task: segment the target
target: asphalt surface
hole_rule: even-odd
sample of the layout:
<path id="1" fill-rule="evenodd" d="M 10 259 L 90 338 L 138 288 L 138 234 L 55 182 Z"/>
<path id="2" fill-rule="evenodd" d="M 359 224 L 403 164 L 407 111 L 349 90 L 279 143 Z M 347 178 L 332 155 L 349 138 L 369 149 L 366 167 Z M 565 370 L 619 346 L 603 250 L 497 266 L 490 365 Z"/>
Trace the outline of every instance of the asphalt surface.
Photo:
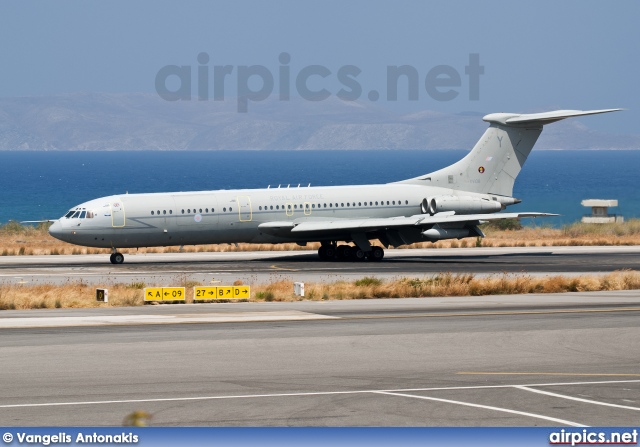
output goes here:
<path id="1" fill-rule="evenodd" d="M 335 302 L 253 303 L 149 306 L 124 309 L 75 309 L 1 312 L 0 322 L 13 321 L 15 328 L 0 328 L 0 425 L 117 425 L 134 409 L 151 412 L 154 425 L 283 426 L 342 426 L 346 425 L 429 426 L 637 425 L 640 408 L 640 291 L 463 298 L 374 300 Z M 193 314 L 220 318 L 191 324 L 166 320 L 139 322 L 130 318 L 159 317 L 189 318 Z M 47 327 L 47 322 L 66 318 L 65 327 Z M 270 320 L 253 321 L 254 315 L 271 315 Z"/>
<path id="2" fill-rule="evenodd" d="M 91 284 L 142 282 L 148 285 L 171 285 L 186 279 L 206 283 L 231 283 L 240 279 L 244 284 L 267 283 L 283 279 L 307 282 L 329 282 L 342 279 L 351 280 L 368 275 L 383 278 L 426 275 L 442 272 L 466 272 L 481 276 L 506 272 L 513 273 L 525 272 L 530 275 L 604 273 L 624 269 L 640 270 L 640 246 L 622 246 L 618 247 L 556 247 L 387 250 L 383 262 L 320 262 L 315 252 L 253 252 L 148 254 L 126 255 L 124 265 L 111 265 L 106 255 L 0 257 L 0 282 L 29 284 L 48 283 L 61 283 L 78 280 Z"/>

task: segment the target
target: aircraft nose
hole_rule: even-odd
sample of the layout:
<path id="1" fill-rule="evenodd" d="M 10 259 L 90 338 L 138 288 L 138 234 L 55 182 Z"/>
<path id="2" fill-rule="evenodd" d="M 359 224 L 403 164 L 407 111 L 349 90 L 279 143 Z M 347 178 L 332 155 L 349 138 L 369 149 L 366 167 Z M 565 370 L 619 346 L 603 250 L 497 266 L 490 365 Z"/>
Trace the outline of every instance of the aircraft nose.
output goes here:
<path id="1" fill-rule="evenodd" d="M 54 238 L 62 240 L 63 231 L 62 230 L 62 226 L 60 222 L 61 221 L 56 221 L 50 226 L 49 230 L 49 234 Z"/>

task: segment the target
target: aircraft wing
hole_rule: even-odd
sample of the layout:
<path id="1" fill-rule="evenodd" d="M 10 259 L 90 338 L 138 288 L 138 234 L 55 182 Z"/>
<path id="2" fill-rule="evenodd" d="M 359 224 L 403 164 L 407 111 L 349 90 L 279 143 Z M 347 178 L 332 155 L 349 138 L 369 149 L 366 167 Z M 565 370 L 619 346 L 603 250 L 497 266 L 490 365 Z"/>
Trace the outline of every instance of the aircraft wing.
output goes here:
<path id="1" fill-rule="evenodd" d="M 57 219 L 50 219 L 46 220 L 42 220 L 26 221 L 20 221 L 20 224 L 37 223 L 46 223 L 55 222 L 59 220 Z"/>
<path id="2" fill-rule="evenodd" d="M 366 232 L 378 230 L 395 229 L 414 227 L 432 226 L 438 224 L 447 224 L 454 223 L 472 225 L 477 225 L 484 221 L 515 218 L 558 216 L 556 214 L 533 212 L 515 213 L 478 214 L 458 215 L 448 212 L 432 215 L 423 214 L 407 217 L 348 219 L 341 219 L 317 221 L 304 221 L 300 223 L 280 223 L 291 225 L 290 230 L 292 234 L 298 234 L 322 232 Z"/>

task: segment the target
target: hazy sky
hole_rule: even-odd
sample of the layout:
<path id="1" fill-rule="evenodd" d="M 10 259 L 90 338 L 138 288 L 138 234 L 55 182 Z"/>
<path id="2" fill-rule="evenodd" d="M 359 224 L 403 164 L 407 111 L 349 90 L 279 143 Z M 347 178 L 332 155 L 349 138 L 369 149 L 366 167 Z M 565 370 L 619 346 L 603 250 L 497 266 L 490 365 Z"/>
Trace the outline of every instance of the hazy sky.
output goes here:
<path id="1" fill-rule="evenodd" d="M 210 101 L 214 94 L 213 66 L 231 65 L 233 69 L 226 82 L 226 100 L 237 94 L 239 66 L 263 65 L 274 77 L 273 97 L 277 99 L 281 65 L 289 70 L 291 96 L 297 95 L 295 79 L 305 66 L 321 65 L 330 73 L 308 77 L 309 90 L 325 89 L 333 95 L 346 86 L 337 78 L 340 68 L 351 64 L 361 71 L 351 77 L 362 89 L 359 101 L 370 102 L 369 91 L 380 92 L 376 105 L 404 113 L 425 109 L 449 112 L 523 112 L 562 108 L 581 109 L 623 107 L 629 111 L 583 120 L 594 129 L 623 133 L 640 133 L 640 25 L 640 1 L 484 1 L 480 2 L 326 1 L 123 1 L 98 2 L 84 1 L 1 1 L 0 6 L 0 97 L 48 95 L 71 92 L 155 92 L 156 75 L 165 65 L 192 66 L 192 92 L 196 100 L 198 65 L 207 66 Z M 408 100 L 406 79 L 401 77 L 397 102 L 387 100 L 387 66 L 409 65 L 419 76 L 418 100 Z M 430 71 L 440 65 L 450 66 L 444 75 L 454 87 L 436 87 L 441 91 L 454 90 L 459 94 L 451 100 L 436 100 L 426 89 Z M 471 54 L 478 54 L 485 73 L 477 75 L 479 100 L 471 100 L 471 76 L 464 72 Z M 209 54 L 209 63 L 199 65 L 197 57 L 202 52 Z M 166 85 L 173 90 L 180 85 L 175 75 Z M 280 53 L 289 53 L 291 62 L 280 64 Z M 249 85 L 257 91 L 262 84 L 255 76 Z"/>

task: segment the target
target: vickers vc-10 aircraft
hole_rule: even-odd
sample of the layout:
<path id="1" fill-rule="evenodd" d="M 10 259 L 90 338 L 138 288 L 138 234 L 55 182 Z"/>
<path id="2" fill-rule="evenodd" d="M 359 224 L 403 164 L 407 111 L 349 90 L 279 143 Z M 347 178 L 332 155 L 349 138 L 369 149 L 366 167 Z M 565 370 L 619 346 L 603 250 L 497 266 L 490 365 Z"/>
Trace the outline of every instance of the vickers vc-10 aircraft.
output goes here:
<path id="1" fill-rule="evenodd" d="M 124 262 L 124 257 L 117 249 L 125 248 L 247 242 L 252 243 L 297 243 L 320 242 L 318 253 L 322 260 L 345 259 L 380 261 L 384 255 L 383 247 L 371 245 L 370 241 L 377 239 L 386 247 L 428 241 L 484 236 L 478 225 L 496 219 L 550 216 L 551 214 L 534 212 L 497 213 L 520 200 L 512 197 L 514 182 L 542 130 L 544 125 L 567 118 L 616 111 L 620 109 L 585 111 L 565 110 L 532 114 L 494 113 L 482 117 L 490 126 L 471 151 L 457 163 L 426 175 L 388 184 L 348 186 L 250 189 L 191 192 L 116 195 L 100 198 L 78 205 L 52 224 L 49 231 L 53 237 L 77 245 L 112 249 L 111 262 L 118 265 Z"/>

